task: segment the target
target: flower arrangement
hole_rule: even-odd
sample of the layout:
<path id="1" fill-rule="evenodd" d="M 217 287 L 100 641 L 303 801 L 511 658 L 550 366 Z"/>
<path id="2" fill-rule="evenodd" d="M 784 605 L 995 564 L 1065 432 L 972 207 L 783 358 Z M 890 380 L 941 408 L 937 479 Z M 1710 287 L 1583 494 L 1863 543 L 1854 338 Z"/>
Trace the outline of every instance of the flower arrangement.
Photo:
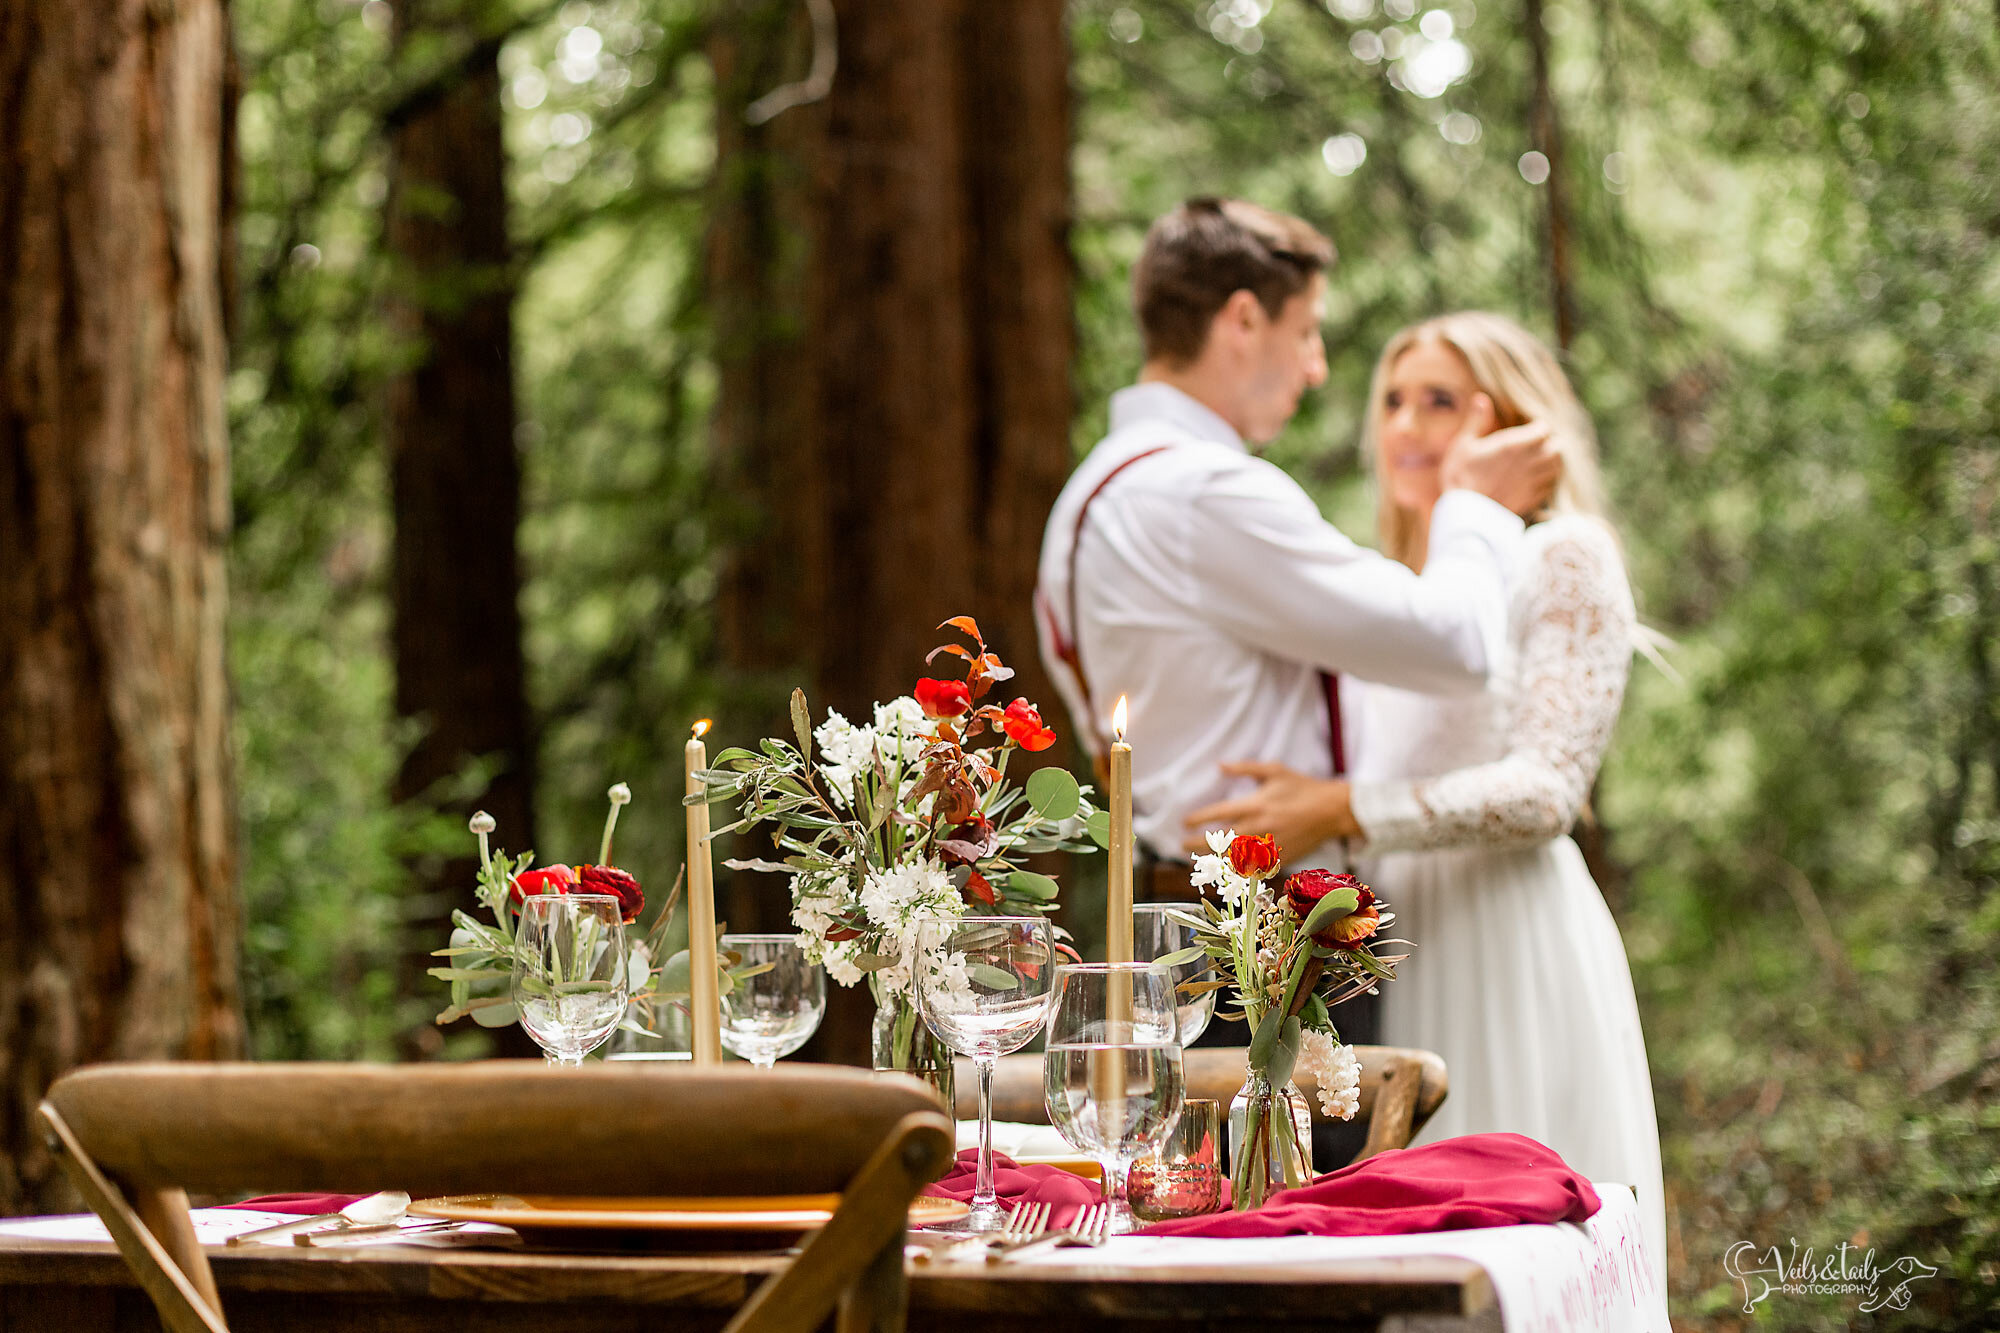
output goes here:
<path id="1" fill-rule="evenodd" d="M 963 678 L 919 679 L 910 694 L 874 706 L 870 720 L 856 723 L 831 710 L 815 729 L 803 690 L 790 700 L 795 739 L 766 739 L 757 751 L 728 749 L 701 775 L 709 802 L 735 801 L 741 817 L 717 832 L 768 826 L 779 860 L 731 859 L 729 867 L 787 875 L 795 923 L 807 954 L 843 986 L 867 979 L 878 1003 L 877 1065 L 920 1071 L 940 1084 L 949 1079 L 950 1052 L 932 1048 L 912 1004 L 914 969 L 963 967 L 961 959 L 913 957 L 917 923 L 925 918 L 1048 913 L 1059 891 L 1055 880 L 1025 867 L 1023 857 L 1050 851 L 1087 851 L 1106 842 L 1108 821 L 1066 769 L 1043 767 L 1018 787 L 1005 781 L 1012 752 L 1046 750 L 1057 739 L 1034 704 L 1022 697 L 1003 706 L 985 700 L 1014 673 L 986 645 L 974 619 L 960 615 L 943 623 L 971 641 L 938 646 L 925 660 L 952 657 L 963 663 Z"/>
<path id="2" fill-rule="evenodd" d="M 1331 1008 L 1389 980 L 1408 953 L 1384 956 L 1373 951 L 1395 914 L 1356 876 L 1315 869 L 1292 874 L 1280 890 L 1273 887 L 1282 851 L 1270 836 L 1237 835 L 1233 830 L 1209 834 L 1210 853 L 1195 857 L 1192 884 L 1206 893 L 1199 912 L 1173 913 L 1195 931 L 1196 945 L 1163 961 L 1186 964 L 1206 956 L 1221 976 L 1198 977 L 1182 986 L 1192 996 L 1233 985 L 1239 1010 L 1221 1016 L 1245 1020 L 1253 1034 L 1248 1053 L 1249 1083 L 1232 1116 L 1232 1200 L 1238 1211 L 1259 1206 L 1273 1190 L 1298 1185 L 1310 1176 L 1310 1153 L 1287 1089 L 1294 1072 L 1303 1069 L 1315 1079 L 1323 1113 L 1348 1119 L 1358 1111 L 1360 1065 L 1332 1022 Z"/>
<path id="3" fill-rule="evenodd" d="M 610 864 L 613 836 L 621 808 L 632 800 L 629 787 L 621 782 L 607 790 L 610 805 L 597 864 L 533 866 L 533 851 L 512 857 L 489 842 L 497 827 L 492 815 L 480 810 L 468 822 L 480 848 L 479 901 L 492 918 L 488 923 L 463 910 L 453 910 L 454 927 L 447 947 L 432 952 L 447 963 L 428 972 L 451 986 L 451 1003 L 434 1020 L 441 1025 L 468 1016 L 482 1027 L 497 1028 L 517 1022 L 519 1016 L 509 994 L 519 912 L 527 898 L 544 894 L 604 894 L 617 898 L 624 924 L 633 925 L 646 906 L 641 883 L 630 872 Z M 685 999 L 688 992 L 688 954 L 683 950 L 667 956 L 664 942 L 681 894 L 678 881 L 642 940 L 628 943 L 628 983 L 633 1004 L 621 1028 L 659 1036 L 645 1025 L 643 1016 L 657 1013 L 659 1004 Z M 764 968 L 742 966 L 740 956 L 720 955 L 722 988 Z"/>

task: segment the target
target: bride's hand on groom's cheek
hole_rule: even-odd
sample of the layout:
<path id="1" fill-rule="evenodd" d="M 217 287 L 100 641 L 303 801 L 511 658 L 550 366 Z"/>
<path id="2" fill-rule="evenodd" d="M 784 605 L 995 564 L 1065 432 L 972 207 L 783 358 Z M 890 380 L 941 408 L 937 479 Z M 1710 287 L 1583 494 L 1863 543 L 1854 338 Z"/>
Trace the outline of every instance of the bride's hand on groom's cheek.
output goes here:
<path id="1" fill-rule="evenodd" d="M 1240 762 L 1221 765 L 1226 776 L 1256 778 L 1260 785 L 1248 795 L 1211 804 L 1187 814 L 1184 849 L 1191 854 L 1207 853 L 1206 831 L 1231 828 L 1241 834 L 1269 834 L 1276 839 L 1288 864 L 1296 862 L 1327 841 L 1360 834 L 1351 812 L 1349 784 L 1345 780 L 1312 778 L 1278 763 Z"/>

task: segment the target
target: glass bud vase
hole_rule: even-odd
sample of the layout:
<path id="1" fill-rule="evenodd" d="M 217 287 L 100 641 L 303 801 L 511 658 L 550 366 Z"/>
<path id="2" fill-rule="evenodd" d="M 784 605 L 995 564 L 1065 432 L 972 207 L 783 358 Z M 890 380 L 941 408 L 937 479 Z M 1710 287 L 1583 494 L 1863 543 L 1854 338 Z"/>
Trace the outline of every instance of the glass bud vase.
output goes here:
<path id="1" fill-rule="evenodd" d="M 1312 1178 L 1310 1107 L 1302 1091 L 1288 1080 L 1281 1089 L 1274 1088 L 1264 1070 L 1253 1069 L 1231 1103 L 1229 1117 L 1232 1206 L 1237 1212 L 1255 1209 L 1278 1191 L 1308 1183 Z"/>
<path id="2" fill-rule="evenodd" d="M 911 1074 L 935 1088 L 948 1115 L 955 1114 L 955 1075 L 952 1051 L 936 1039 L 907 997 L 893 996 L 879 1000 L 871 1031 L 873 1069 Z"/>

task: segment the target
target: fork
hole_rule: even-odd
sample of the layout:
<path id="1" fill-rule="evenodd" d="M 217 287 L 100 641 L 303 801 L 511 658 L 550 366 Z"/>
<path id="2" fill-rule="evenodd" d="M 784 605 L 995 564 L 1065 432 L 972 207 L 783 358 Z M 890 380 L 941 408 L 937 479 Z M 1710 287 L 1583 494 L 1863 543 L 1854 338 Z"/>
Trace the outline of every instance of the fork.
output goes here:
<path id="1" fill-rule="evenodd" d="M 1046 1233 L 1053 1205 L 1046 1202 L 1023 1202 L 1015 1205 L 1001 1229 L 995 1233 L 954 1238 L 918 1256 L 921 1261 L 928 1261 L 949 1252 L 957 1251 L 969 1246 L 1011 1246 L 1028 1242 Z"/>
<path id="2" fill-rule="evenodd" d="M 1086 1247 L 1100 1247 L 1107 1243 L 1112 1213 L 1109 1204 L 1089 1205 L 1080 1211 L 1070 1227 L 1051 1231 L 1022 1242 L 994 1247 L 988 1251 L 987 1262 L 998 1263 L 1036 1250 L 1072 1245 Z"/>

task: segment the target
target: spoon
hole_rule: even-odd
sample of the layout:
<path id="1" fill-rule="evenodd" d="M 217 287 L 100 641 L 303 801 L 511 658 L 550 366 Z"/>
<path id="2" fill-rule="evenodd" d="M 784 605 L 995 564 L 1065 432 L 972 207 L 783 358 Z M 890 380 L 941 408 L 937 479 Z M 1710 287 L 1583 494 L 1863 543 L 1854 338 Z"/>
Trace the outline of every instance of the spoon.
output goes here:
<path id="1" fill-rule="evenodd" d="M 359 1199 L 337 1212 L 306 1216 L 230 1236 L 226 1242 L 231 1247 L 255 1240 L 269 1239 L 308 1229 L 323 1223 L 336 1223 L 336 1230 L 355 1225 L 376 1225 L 395 1222 L 404 1215 L 410 1203 L 410 1196 L 404 1191 L 383 1191 Z"/>

